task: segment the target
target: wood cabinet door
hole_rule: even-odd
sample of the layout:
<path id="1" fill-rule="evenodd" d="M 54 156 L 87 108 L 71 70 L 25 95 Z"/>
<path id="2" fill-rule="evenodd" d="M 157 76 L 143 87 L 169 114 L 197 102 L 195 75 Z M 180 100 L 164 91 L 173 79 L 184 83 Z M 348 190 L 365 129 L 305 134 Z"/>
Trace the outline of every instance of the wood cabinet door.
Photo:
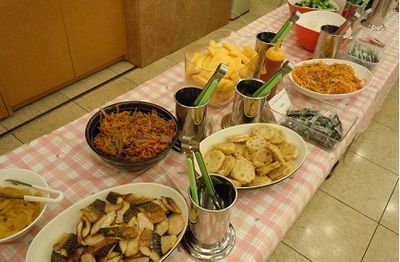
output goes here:
<path id="1" fill-rule="evenodd" d="M 77 77 L 84 75 L 97 69 L 123 58 L 126 53 L 126 36 L 122 0 L 61 0 L 61 6 L 64 17 L 66 30 L 74 66 Z"/>
<path id="2" fill-rule="evenodd" d="M 64 28 L 64 24 L 59 1 L 47 0 L 20 0 L 16 1 L 12 0 L 1 0 L 0 5 L 0 78 L 4 89 L 3 98 L 10 108 L 15 109 L 24 105 L 38 97 L 46 94 L 61 85 L 74 79 L 75 77 Z"/>

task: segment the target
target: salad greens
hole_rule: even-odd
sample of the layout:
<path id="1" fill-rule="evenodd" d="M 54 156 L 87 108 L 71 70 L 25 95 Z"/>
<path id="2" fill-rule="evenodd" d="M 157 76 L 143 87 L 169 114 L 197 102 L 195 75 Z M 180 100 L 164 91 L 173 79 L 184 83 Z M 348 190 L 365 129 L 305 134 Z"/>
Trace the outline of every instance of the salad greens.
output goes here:
<path id="1" fill-rule="evenodd" d="M 302 0 L 295 4 L 295 5 L 303 7 L 315 8 L 324 9 L 330 9 L 334 10 L 336 8 L 328 1 L 330 0 Z M 354 0 L 356 1 L 358 0 Z"/>
<path id="2" fill-rule="evenodd" d="M 369 0 L 346 0 L 349 2 L 355 5 L 357 5 L 366 6 L 369 2 Z"/>

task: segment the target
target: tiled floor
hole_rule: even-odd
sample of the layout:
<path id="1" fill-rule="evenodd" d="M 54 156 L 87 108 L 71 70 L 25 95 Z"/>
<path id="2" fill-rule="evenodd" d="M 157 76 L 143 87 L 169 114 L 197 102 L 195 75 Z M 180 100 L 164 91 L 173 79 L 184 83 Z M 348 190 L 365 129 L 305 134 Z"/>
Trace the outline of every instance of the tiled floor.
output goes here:
<path id="1" fill-rule="evenodd" d="M 398 110 L 399 100 L 397 83 L 390 92 L 380 112 L 378 112 L 369 127 L 352 147 L 345 160 L 337 166 L 332 175 L 319 189 L 268 261 L 379 261 L 398 261 L 399 220 L 398 159 Z M 146 67 L 132 70 L 133 66 L 126 62 L 120 62 L 62 90 L 21 109 L 12 116 L 0 122 L 0 150 L 1 155 L 19 146 L 62 126 L 133 88 L 183 60 L 185 47 Z M 251 11 L 238 19 L 230 22 L 225 28 L 236 30 L 275 8 L 281 0 L 251 0 Z M 48 113 L 42 113 L 59 105 L 60 106 Z M 93 91 L 89 90 L 97 86 Z"/>

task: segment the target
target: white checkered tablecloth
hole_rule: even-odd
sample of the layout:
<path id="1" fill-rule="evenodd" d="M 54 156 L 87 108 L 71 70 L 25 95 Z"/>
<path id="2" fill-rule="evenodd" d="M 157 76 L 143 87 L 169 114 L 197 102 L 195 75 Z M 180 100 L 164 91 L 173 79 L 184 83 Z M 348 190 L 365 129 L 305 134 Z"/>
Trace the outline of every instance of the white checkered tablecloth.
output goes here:
<path id="1" fill-rule="evenodd" d="M 232 223 L 236 231 L 236 244 L 231 254 L 227 257 L 225 261 L 264 261 L 269 257 L 330 171 L 333 166 L 356 135 L 367 127 L 372 117 L 380 107 L 389 89 L 398 77 L 398 14 L 390 14 L 386 23 L 388 29 L 395 37 L 387 48 L 385 56 L 373 71 L 372 87 L 354 98 L 332 102 L 340 114 L 357 116 L 358 120 L 342 142 L 331 153 L 307 143 L 308 155 L 303 165 L 296 171 L 292 177 L 272 186 L 254 190 L 240 191 L 239 198 L 232 214 Z M 59 213 L 86 196 L 113 186 L 144 181 L 160 183 L 173 186 L 186 194 L 187 182 L 183 156 L 173 151 L 158 165 L 138 177 L 114 169 L 97 158 L 86 144 L 84 132 L 86 124 L 92 112 L 51 133 L 18 148 L 0 157 L 0 168 L 18 167 L 32 170 L 44 176 L 51 187 L 65 192 L 65 200 L 59 205 L 49 206 L 45 214 L 27 235 L 17 241 L 0 245 L 0 261 L 23 261 L 30 243 L 41 228 Z M 184 64 L 180 63 L 154 78 L 109 103 L 128 100 L 141 100 L 156 103 L 174 112 L 173 93 L 184 84 Z M 239 31 L 243 35 L 248 34 L 253 36 L 262 31 L 276 31 L 290 15 L 285 5 L 255 21 Z M 290 32 L 283 45 L 289 60 L 297 61 L 309 58 L 311 54 L 304 50 L 297 44 L 294 32 Z M 216 130 L 219 128 L 221 118 L 232 109 L 230 104 L 222 109 L 210 108 L 209 114 Z M 178 248 L 166 261 L 187 261 L 192 259 L 188 254 Z M 292 98 L 297 104 L 305 103 L 310 99 L 294 92 Z"/>

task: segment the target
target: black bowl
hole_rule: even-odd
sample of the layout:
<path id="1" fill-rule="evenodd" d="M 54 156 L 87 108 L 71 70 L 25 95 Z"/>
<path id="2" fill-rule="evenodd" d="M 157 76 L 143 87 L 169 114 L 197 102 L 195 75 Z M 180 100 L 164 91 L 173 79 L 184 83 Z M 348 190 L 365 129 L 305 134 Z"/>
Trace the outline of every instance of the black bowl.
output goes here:
<path id="1" fill-rule="evenodd" d="M 91 149 L 104 161 L 122 170 L 134 172 L 143 172 L 155 165 L 163 159 L 164 159 L 175 143 L 178 137 L 178 124 L 176 118 L 167 110 L 155 104 L 141 101 L 127 101 L 113 104 L 104 108 L 105 113 L 109 113 L 125 111 L 140 111 L 145 113 L 149 113 L 153 110 L 155 110 L 159 116 L 167 120 L 173 120 L 177 132 L 175 136 L 173 137 L 171 145 L 163 151 L 152 157 L 142 160 L 137 161 L 133 160 L 121 159 L 105 154 L 95 147 L 93 141 L 96 135 L 100 132 L 99 127 L 101 111 L 94 114 L 90 119 L 86 127 L 85 134 L 86 140 Z"/>

